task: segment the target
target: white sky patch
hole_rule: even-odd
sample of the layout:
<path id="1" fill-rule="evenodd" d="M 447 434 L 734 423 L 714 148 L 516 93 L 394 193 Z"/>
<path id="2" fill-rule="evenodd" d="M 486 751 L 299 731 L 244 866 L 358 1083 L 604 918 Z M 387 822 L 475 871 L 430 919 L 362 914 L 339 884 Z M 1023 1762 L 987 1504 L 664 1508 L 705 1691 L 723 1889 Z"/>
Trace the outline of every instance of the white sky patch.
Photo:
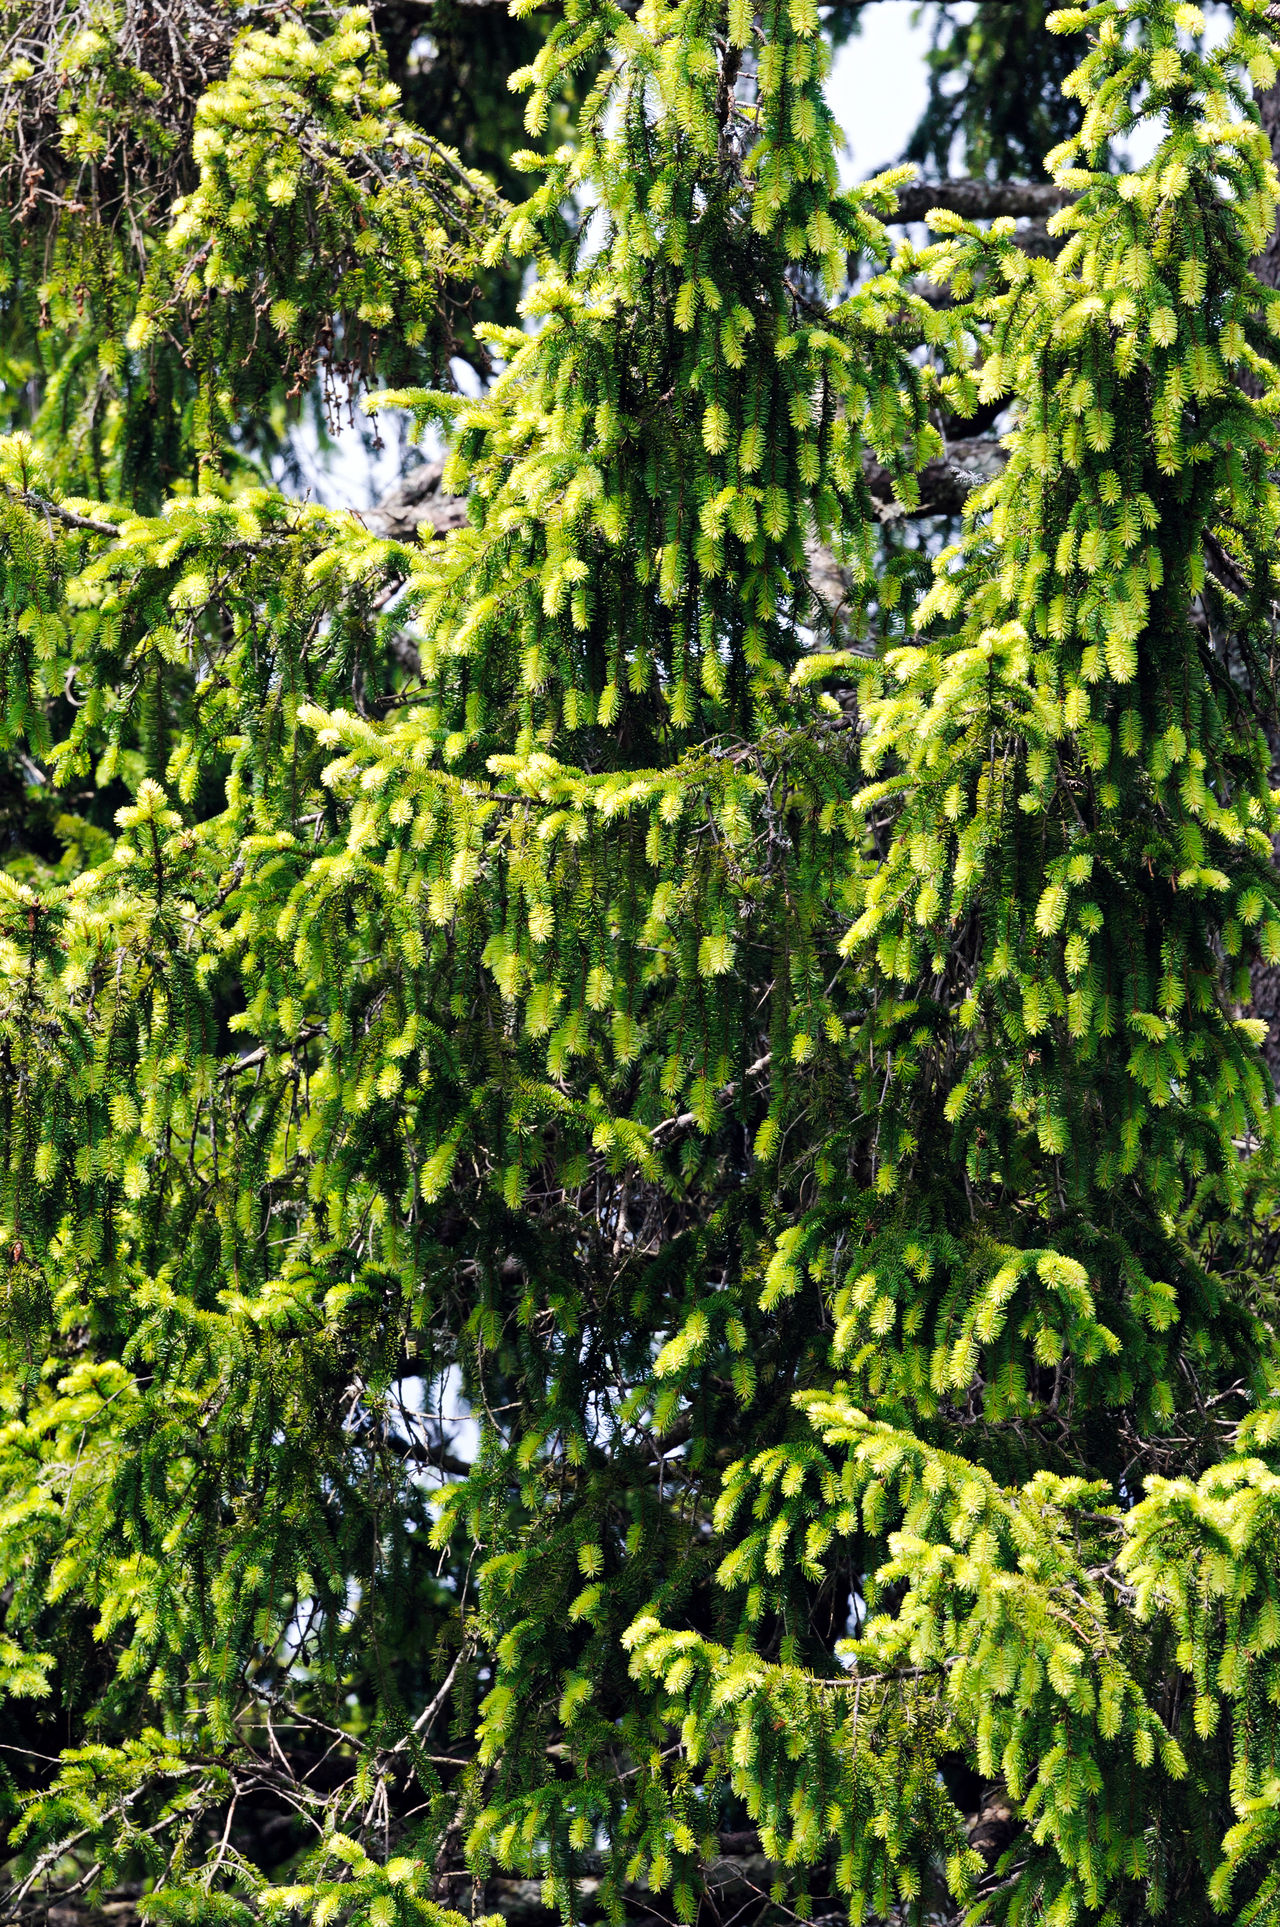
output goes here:
<path id="1" fill-rule="evenodd" d="M 928 89 L 927 56 L 937 6 L 915 4 L 915 0 L 883 0 L 862 12 L 862 30 L 835 53 L 826 96 L 849 145 L 841 160 L 841 179 L 847 187 L 895 164 L 926 107 Z"/>

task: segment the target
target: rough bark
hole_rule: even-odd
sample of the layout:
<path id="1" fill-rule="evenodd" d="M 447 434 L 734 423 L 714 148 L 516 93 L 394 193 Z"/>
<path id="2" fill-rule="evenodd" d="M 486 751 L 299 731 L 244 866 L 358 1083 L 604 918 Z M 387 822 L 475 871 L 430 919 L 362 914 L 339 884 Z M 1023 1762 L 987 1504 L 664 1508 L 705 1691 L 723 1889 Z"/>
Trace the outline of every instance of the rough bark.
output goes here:
<path id="1" fill-rule="evenodd" d="M 363 516 L 373 531 L 381 537 L 410 542 L 421 528 L 428 527 L 434 534 L 442 535 L 467 523 L 466 500 L 442 492 L 443 463 L 435 460 L 408 471 L 382 500 Z"/>
<path id="2" fill-rule="evenodd" d="M 904 222 L 923 221 L 931 209 L 944 208 L 967 219 L 982 220 L 1004 216 L 1027 216 L 1044 217 L 1076 199 L 1076 195 L 1051 183 L 959 179 L 955 180 L 913 182 L 898 189 L 898 220 Z"/>

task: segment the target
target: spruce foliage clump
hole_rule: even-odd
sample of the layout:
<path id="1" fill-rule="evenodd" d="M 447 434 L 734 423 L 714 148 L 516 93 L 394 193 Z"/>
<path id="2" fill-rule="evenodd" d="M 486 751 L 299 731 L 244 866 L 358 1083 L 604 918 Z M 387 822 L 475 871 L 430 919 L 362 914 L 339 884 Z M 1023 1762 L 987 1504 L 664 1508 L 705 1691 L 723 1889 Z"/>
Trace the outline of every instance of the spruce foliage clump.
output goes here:
<path id="1" fill-rule="evenodd" d="M 130 8 L 0 75 L 0 131 L 29 171 L 29 207 L 4 233 L 9 429 L 0 443 L 0 754 L 24 802 L 0 871 L 0 1682 L 10 1907 L 20 1919 L 130 1883 L 146 1919 L 458 1924 L 476 1884 L 533 1876 L 563 1918 L 712 1920 L 723 1855 L 746 1840 L 761 1921 L 838 1910 L 860 1920 L 1280 1922 L 1280 1372 L 1269 1271 L 1277 1132 L 1248 971 L 1280 960 L 1279 799 L 1270 786 L 1280 511 L 1276 480 L 1280 298 L 1251 276 L 1280 192 L 1251 92 L 1275 83 L 1274 28 L 1263 0 L 1242 0 L 1215 50 L 1194 5 L 1110 0 L 1050 18 L 1082 42 L 1051 257 L 942 213 L 927 249 L 893 245 L 896 173 L 842 192 L 814 4 L 566 0 L 521 72 L 532 194 L 518 203 L 411 117 L 363 11 L 248 8 L 192 103 L 163 118 Z M 358 390 L 442 437 L 466 526 L 409 543 L 278 489 L 267 463 L 290 394 Z M 886 531 L 866 481 L 875 465 L 912 514 L 942 426 L 999 403 L 1009 459 L 932 561 Z M 484 319 L 486 289 L 526 276 L 520 327 Z M 1115 173 L 1108 157 L 1141 120 L 1159 128 L 1151 160 Z M 467 398 L 449 373 L 460 351 L 487 377 Z M 1004 1819 L 994 1846 L 972 1824 L 994 1798 Z"/>

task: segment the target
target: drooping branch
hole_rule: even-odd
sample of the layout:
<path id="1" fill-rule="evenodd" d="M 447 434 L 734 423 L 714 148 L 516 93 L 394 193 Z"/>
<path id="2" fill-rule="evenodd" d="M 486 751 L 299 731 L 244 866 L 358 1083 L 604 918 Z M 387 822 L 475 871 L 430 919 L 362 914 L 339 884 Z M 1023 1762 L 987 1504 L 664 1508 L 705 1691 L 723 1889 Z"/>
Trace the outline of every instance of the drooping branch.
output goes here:
<path id="1" fill-rule="evenodd" d="M 971 489 L 992 479 L 1005 467 L 1005 452 L 998 442 L 986 438 L 951 441 L 944 457 L 926 464 L 919 473 L 920 505 L 910 509 L 894 499 L 889 472 L 868 452 L 863 471 L 881 522 L 959 513 Z M 424 526 L 441 536 L 466 523 L 466 501 L 442 492 L 443 464 L 439 461 L 421 465 L 400 479 L 383 499 L 363 516 L 378 536 L 409 542 Z"/>
<path id="2" fill-rule="evenodd" d="M 1280 84 L 1257 96 L 1257 104 L 1263 126 L 1270 139 L 1273 160 L 1280 161 Z M 1266 286 L 1280 286 L 1280 229 L 1272 233 L 1266 246 L 1253 262 L 1253 271 Z"/>

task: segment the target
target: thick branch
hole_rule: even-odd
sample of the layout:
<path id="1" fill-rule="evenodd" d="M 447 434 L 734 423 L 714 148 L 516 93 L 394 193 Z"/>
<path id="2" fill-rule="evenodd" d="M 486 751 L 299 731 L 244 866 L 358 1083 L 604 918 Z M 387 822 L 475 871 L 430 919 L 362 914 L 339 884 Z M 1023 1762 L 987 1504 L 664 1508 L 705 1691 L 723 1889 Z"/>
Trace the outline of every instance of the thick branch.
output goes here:
<path id="1" fill-rule="evenodd" d="M 25 506 L 46 517 L 56 519 L 65 526 L 77 530 L 118 538 L 121 532 L 119 526 L 107 521 L 84 516 L 30 491 L 16 492 L 17 497 Z"/>
<path id="2" fill-rule="evenodd" d="M 425 523 L 439 536 L 467 522 L 466 500 L 442 492 L 443 464 L 438 461 L 421 465 L 405 474 L 384 498 L 364 515 L 364 519 L 380 537 L 409 542 Z"/>
<path id="3" fill-rule="evenodd" d="M 951 441 L 943 458 L 926 464 L 919 472 L 920 504 L 911 510 L 894 501 L 888 472 L 872 458 L 863 465 L 867 483 L 881 521 L 941 514 L 959 514 L 972 488 L 986 484 L 1004 469 L 1007 457 L 999 442 L 988 439 Z"/>
<path id="4" fill-rule="evenodd" d="M 931 209 L 942 208 L 968 219 L 985 219 L 1003 216 L 1045 216 L 1074 201 L 1078 196 L 1051 183 L 962 179 L 946 181 L 910 183 L 897 190 L 898 210 L 895 219 L 902 222 L 923 221 Z"/>

